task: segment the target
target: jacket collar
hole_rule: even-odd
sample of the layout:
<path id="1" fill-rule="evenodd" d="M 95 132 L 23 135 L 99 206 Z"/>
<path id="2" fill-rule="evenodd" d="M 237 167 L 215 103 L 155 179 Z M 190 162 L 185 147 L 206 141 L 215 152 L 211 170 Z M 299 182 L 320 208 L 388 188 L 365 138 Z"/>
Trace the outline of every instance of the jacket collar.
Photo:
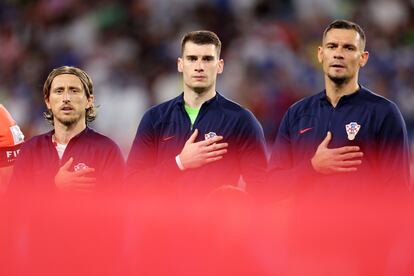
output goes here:
<path id="1" fill-rule="evenodd" d="M 208 105 L 216 103 L 218 103 L 220 98 L 224 97 L 221 95 L 216 91 L 216 95 L 212 98 L 206 101 L 201 105 Z M 184 106 L 185 102 L 184 101 L 184 93 L 182 92 L 179 96 L 175 98 L 175 102 L 174 103 L 175 105 L 179 105 Z"/>

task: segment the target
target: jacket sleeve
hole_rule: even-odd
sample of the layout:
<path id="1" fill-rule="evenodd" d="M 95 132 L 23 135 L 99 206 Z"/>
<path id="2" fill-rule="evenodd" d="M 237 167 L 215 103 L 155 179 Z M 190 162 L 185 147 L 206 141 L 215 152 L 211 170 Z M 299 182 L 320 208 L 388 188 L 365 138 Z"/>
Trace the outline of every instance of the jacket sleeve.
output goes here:
<path id="1" fill-rule="evenodd" d="M 125 161 L 120 149 L 117 144 L 110 139 L 110 144 L 107 145 L 108 151 L 105 152 L 105 156 L 102 156 L 102 159 L 105 160 L 102 169 L 101 181 L 103 182 L 103 186 L 112 190 L 114 189 L 118 189 L 123 182 L 125 175 L 126 166 Z"/>
<path id="2" fill-rule="evenodd" d="M 266 144 L 262 127 L 258 121 L 250 111 L 247 111 L 247 117 L 242 122 L 242 130 L 239 151 L 241 175 L 246 183 L 246 191 L 255 195 L 260 197 L 265 189 L 266 179 L 267 165 Z"/>
<path id="3" fill-rule="evenodd" d="M 385 183 L 386 186 L 397 191 L 406 191 L 411 189 L 410 160 L 410 155 L 407 131 L 402 115 L 396 105 L 392 103 L 390 110 L 386 113 L 377 136 L 377 153 L 379 165 L 378 171 L 381 173 L 381 178 Z M 384 113 L 384 109 L 380 112 Z"/>
<path id="4" fill-rule="evenodd" d="M 126 186 L 130 188 L 139 188 L 138 186 L 143 187 L 154 184 L 156 185 L 168 181 L 173 180 L 179 176 L 181 172 L 176 163 L 175 158 L 164 160 L 158 163 L 157 156 L 159 136 L 152 122 L 151 109 L 144 114 L 144 115 L 140 123 L 128 157 L 127 164 Z"/>
<path id="5" fill-rule="evenodd" d="M 302 158 L 296 165 L 293 159 L 295 149 L 290 136 L 290 109 L 285 114 L 280 125 L 277 135 L 273 144 L 269 163 L 267 179 L 268 193 L 275 199 L 285 199 L 291 197 L 299 188 L 300 190 L 301 183 L 310 183 L 317 175 L 317 174 L 312 167 L 311 162 L 309 158 Z"/>

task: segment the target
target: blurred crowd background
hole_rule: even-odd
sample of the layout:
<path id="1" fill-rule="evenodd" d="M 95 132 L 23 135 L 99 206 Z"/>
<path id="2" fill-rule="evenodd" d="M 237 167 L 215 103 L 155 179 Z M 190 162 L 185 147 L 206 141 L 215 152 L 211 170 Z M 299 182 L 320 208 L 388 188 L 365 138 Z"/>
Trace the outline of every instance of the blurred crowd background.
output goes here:
<path id="1" fill-rule="evenodd" d="M 219 77 L 218 92 L 252 110 L 262 124 L 269 146 L 273 141 L 280 121 L 288 106 L 302 97 L 316 93 L 323 89 L 323 76 L 316 58 L 317 47 L 320 43 L 323 30 L 334 19 L 341 18 L 355 21 L 363 27 L 367 36 L 367 48 L 370 53 L 370 60 L 360 73 L 360 83 L 376 92 L 395 101 L 402 112 L 408 128 L 410 139 L 414 146 L 414 79 L 411 75 L 414 71 L 414 0 L 374 0 L 358 1 L 322 0 L 288 0 L 284 1 L 264 0 L 117 0 L 86 1 L 78 0 L 3 0 L 0 4 L 0 101 L 12 114 L 28 138 L 51 129 L 41 115 L 45 109 L 42 97 L 42 88 L 47 75 L 52 69 L 62 65 L 72 65 L 84 69 L 94 80 L 96 103 L 99 107 L 97 119 L 90 126 L 117 141 L 126 157 L 129 150 L 139 122 L 145 110 L 151 106 L 176 96 L 182 91 L 182 80 L 176 68 L 176 60 L 180 53 L 180 40 L 184 33 L 201 28 L 217 32 L 223 43 L 222 56 L 225 61 L 224 73 Z"/>

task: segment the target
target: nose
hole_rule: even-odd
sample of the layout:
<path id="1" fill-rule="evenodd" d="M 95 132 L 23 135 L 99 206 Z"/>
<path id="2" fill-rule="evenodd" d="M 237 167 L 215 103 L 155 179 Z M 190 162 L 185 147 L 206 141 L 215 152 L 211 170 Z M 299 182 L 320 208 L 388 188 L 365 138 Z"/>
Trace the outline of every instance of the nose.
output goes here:
<path id="1" fill-rule="evenodd" d="M 66 90 L 63 92 L 63 96 L 62 101 L 65 103 L 70 102 L 70 97 L 69 92 L 70 91 Z"/>
<path id="2" fill-rule="evenodd" d="M 202 60 L 201 61 L 200 59 L 196 61 L 195 67 L 195 71 L 198 72 L 203 72 L 204 70 L 204 68 Z"/>
<path id="3" fill-rule="evenodd" d="M 343 53 L 343 51 L 341 47 L 339 47 L 335 50 L 334 54 L 334 58 L 338 59 L 342 59 L 344 58 Z"/>

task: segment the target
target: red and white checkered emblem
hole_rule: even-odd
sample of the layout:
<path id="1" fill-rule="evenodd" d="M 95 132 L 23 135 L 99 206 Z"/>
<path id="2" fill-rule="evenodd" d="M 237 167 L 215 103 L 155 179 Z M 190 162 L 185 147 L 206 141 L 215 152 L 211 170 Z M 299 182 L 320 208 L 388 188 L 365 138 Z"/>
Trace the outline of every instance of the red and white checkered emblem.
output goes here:
<path id="1" fill-rule="evenodd" d="M 205 135 L 205 140 L 207 140 L 212 138 L 218 135 L 214 132 L 210 132 L 206 134 Z"/>
<path id="2" fill-rule="evenodd" d="M 74 170 L 75 172 L 78 171 L 88 168 L 88 166 L 84 163 L 78 163 L 78 164 L 74 166 Z"/>
<path id="3" fill-rule="evenodd" d="M 357 122 L 351 122 L 345 126 L 347 134 L 349 140 L 351 140 L 351 141 L 355 139 L 355 137 L 359 131 L 361 127 Z"/>

